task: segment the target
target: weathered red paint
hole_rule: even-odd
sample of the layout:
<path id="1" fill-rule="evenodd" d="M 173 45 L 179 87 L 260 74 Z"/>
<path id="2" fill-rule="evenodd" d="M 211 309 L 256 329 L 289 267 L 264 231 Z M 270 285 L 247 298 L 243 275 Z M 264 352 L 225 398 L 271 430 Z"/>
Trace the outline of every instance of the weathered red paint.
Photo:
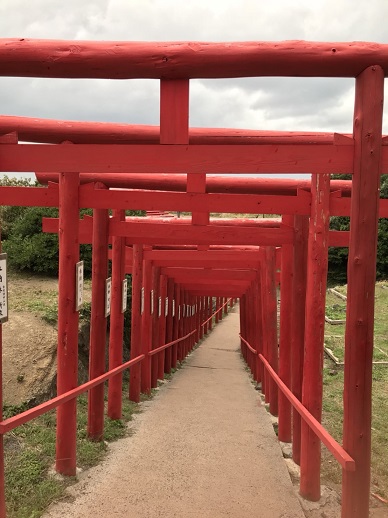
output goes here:
<path id="1" fill-rule="evenodd" d="M 107 323 L 105 315 L 105 282 L 108 275 L 108 226 L 109 212 L 105 209 L 95 209 L 93 213 L 93 235 L 92 258 L 92 298 L 90 324 L 89 371 L 89 379 L 93 379 L 101 375 L 105 372 L 105 360 Z M 87 433 L 90 438 L 96 440 L 101 440 L 103 437 L 104 423 L 104 385 L 99 385 L 91 390 L 88 395 L 88 424 Z"/>
<path id="2" fill-rule="evenodd" d="M 130 348 L 131 359 L 141 354 L 142 350 L 141 344 L 142 340 L 141 329 L 141 322 L 142 318 L 141 313 L 141 305 L 143 274 L 143 245 L 134 245 L 133 252 L 132 288 L 131 332 L 131 350 Z M 140 402 L 140 365 L 136 364 L 130 369 L 129 386 L 129 399 L 137 403 Z"/>
<path id="3" fill-rule="evenodd" d="M 354 459 L 356 464 L 356 471 L 351 474 L 344 472 L 342 492 L 342 517 L 366 518 L 368 515 L 370 484 L 372 359 L 373 348 L 374 302 L 376 263 L 377 227 L 379 196 L 379 179 L 381 171 L 381 138 L 384 89 L 384 71 L 378 66 L 372 66 L 363 71 L 356 79 L 356 95 L 354 115 L 354 175 L 348 267 L 348 298 L 345 339 L 344 410 L 343 441 L 344 447 Z"/>
<path id="4" fill-rule="evenodd" d="M 148 355 L 148 353 L 152 348 L 152 329 L 151 306 L 152 273 L 152 262 L 144 259 L 143 268 L 143 276 L 144 310 L 142 316 L 142 325 L 141 329 L 142 345 L 142 353 L 145 357 L 141 367 L 141 392 L 147 394 L 151 394 L 151 359 Z"/>
<path id="5" fill-rule="evenodd" d="M 124 315 L 122 311 L 122 282 L 124 278 L 125 266 L 125 249 L 124 240 L 119 237 L 114 237 L 112 245 L 112 272 L 111 295 L 110 329 L 109 344 L 109 370 L 119 366 L 123 363 L 123 337 Z M 108 386 L 108 416 L 112 419 L 120 419 L 122 412 L 122 375 L 120 372 L 117 376 L 110 378 Z M 125 210 L 115 210 L 112 216 L 118 220 L 125 219 Z"/>
<path id="6" fill-rule="evenodd" d="M 79 259 L 78 225 L 79 219 L 78 200 L 79 178 L 78 174 L 61 173 L 59 187 L 59 275 L 58 298 L 58 339 L 57 362 L 57 394 L 61 395 L 75 388 L 78 383 L 78 326 L 79 316 L 76 310 L 76 297 L 75 274 L 76 264 Z M 57 412 L 56 453 L 56 470 L 63 475 L 75 476 L 76 472 L 76 402 L 74 399 L 58 407 Z"/>
<path id="7" fill-rule="evenodd" d="M 322 415 L 323 381 L 323 361 L 327 279 L 328 259 L 329 202 L 330 190 L 330 176 L 312 175 L 312 211 L 309 225 L 307 267 L 306 300 L 303 380 L 302 389 L 302 404 L 320 423 Z M 309 500 L 318 501 L 321 495 L 320 486 L 321 441 L 306 423 L 301 422 L 301 463 L 300 494 Z"/>

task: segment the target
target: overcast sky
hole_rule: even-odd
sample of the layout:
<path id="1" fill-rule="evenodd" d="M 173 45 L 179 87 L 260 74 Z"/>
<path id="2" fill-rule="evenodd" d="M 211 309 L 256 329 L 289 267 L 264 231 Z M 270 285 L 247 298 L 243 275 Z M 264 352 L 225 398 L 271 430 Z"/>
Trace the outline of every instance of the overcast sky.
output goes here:
<path id="1" fill-rule="evenodd" d="M 240 0 L 91 0 L 0 0 L 0 37 L 100 40 L 170 41 L 174 40 L 225 41 L 300 39 L 322 41 L 372 41 L 388 43 L 386 24 L 388 17 L 388 0 L 314 0 Z M 190 126 L 197 126 L 287 130 L 309 130 L 351 132 L 354 95 L 354 80 L 332 79 L 263 78 L 228 80 L 191 80 Z M 64 119 L 122 122 L 141 124 L 159 124 L 159 81 L 147 80 L 133 81 L 33 79 L 25 78 L 0 78 L 0 113 L 14 115 Z M 388 134 L 388 116 L 383 129 Z"/>

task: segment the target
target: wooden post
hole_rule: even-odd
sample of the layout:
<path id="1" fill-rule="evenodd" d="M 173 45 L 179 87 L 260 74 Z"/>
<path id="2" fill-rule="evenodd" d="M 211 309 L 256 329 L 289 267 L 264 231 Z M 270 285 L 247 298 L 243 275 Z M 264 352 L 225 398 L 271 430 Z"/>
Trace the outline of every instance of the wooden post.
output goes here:
<path id="1" fill-rule="evenodd" d="M 6 518 L 5 486 L 4 446 L 4 435 L 0 433 L 0 518 Z M 0 323 L 0 420 L 3 421 L 3 361 L 2 357 L 3 345 L 2 323 Z M 1 226 L 0 229 L 0 254 L 2 250 L 1 231 Z M 1 136 L 0 141 L 1 143 Z"/>
<path id="2" fill-rule="evenodd" d="M 195 302 L 195 328 L 196 326 L 195 341 L 197 343 L 199 343 L 200 339 L 200 323 L 201 325 L 200 318 L 200 306 L 199 308 L 200 301 L 200 297 L 196 295 Z"/>
<path id="3" fill-rule="evenodd" d="M 216 312 L 215 320 L 216 324 L 218 324 L 220 319 L 219 313 L 218 309 L 219 311 L 220 305 L 220 297 L 217 297 L 216 300 L 216 308 L 217 314 Z"/>
<path id="4" fill-rule="evenodd" d="M 166 343 L 170 343 L 173 339 L 173 318 L 172 311 L 173 307 L 174 291 L 174 281 L 172 278 L 168 278 L 167 283 L 168 311 L 167 315 L 166 324 Z M 172 357 L 172 347 L 167 348 L 165 352 L 165 374 L 171 374 Z"/>
<path id="5" fill-rule="evenodd" d="M 311 189 L 312 201 L 308 242 L 305 332 L 305 349 L 302 394 L 302 403 L 313 416 L 320 422 L 322 415 L 323 377 L 323 361 L 326 293 L 328 260 L 328 237 L 330 213 L 329 209 L 330 195 L 330 175 L 312 175 Z M 303 497 L 313 501 L 319 501 L 320 494 L 321 441 L 306 423 L 302 420 L 301 427 L 301 466 L 300 493 Z"/>
<path id="6" fill-rule="evenodd" d="M 57 395 L 62 394 L 78 386 L 78 331 L 79 315 L 76 309 L 76 284 L 75 280 L 76 264 L 79 260 L 79 173 L 59 173 L 59 266 L 58 329 L 57 378 Z M 74 399 L 59 406 L 57 410 L 56 455 L 56 471 L 64 475 L 76 476 L 76 400 Z"/>
<path id="7" fill-rule="evenodd" d="M 209 317 L 207 318 L 210 318 L 213 312 L 213 297 L 209 297 Z M 209 320 L 209 330 L 212 331 L 213 325 L 213 319 Z"/>
<path id="8" fill-rule="evenodd" d="M 268 360 L 272 368 L 277 372 L 278 370 L 278 348 L 277 325 L 277 307 L 275 274 L 276 270 L 276 251 L 275 247 L 265 247 L 266 269 L 266 284 L 265 289 L 266 293 L 265 298 L 266 303 L 265 307 L 267 330 L 267 348 Z M 269 394 L 270 412 L 273 416 L 278 414 L 278 389 L 276 384 L 272 378 L 268 376 L 269 380 Z"/>
<path id="9" fill-rule="evenodd" d="M 256 359 L 256 381 L 263 384 L 263 365 L 259 357 L 259 354 L 263 354 L 263 335 L 262 312 L 262 299 L 261 278 L 260 273 L 258 270 L 254 284 L 255 296 L 255 333 L 256 349 L 258 353 Z"/>
<path id="10" fill-rule="evenodd" d="M 279 376 L 286 385 L 291 389 L 291 336 L 290 331 L 292 327 L 292 310 L 293 276 L 293 245 L 283 244 L 281 251 L 281 268 L 280 293 L 281 297 L 280 304 L 280 329 L 279 352 Z M 278 437 L 280 441 L 290 443 L 291 441 L 291 405 L 288 400 L 280 390 L 279 392 Z M 294 216 L 287 215 L 282 217 L 282 224 L 293 227 L 294 223 Z"/>
<path id="11" fill-rule="evenodd" d="M 132 288 L 131 332 L 131 341 L 130 358 L 134 359 L 142 353 L 142 349 L 141 322 L 142 318 L 141 313 L 141 299 L 143 276 L 143 245 L 139 244 L 134 244 L 133 249 Z M 138 363 L 130 368 L 129 377 L 129 399 L 136 403 L 140 402 L 140 396 L 141 364 Z"/>
<path id="12" fill-rule="evenodd" d="M 159 319 L 159 347 L 167 343 L 166 338 L 166 308 L 167 286 L 167 279 L 166 275 L 160 275 L 160 286 L 161 308 L 161 313 Z M 165 365 L 165 349 L 158 354 L 158 379 L 164 379 Z"/>
<path id="13" fill-rule="evenodd" d="M 178 337 L 183 337 L 184 335 L 184 318 L 183 316 L 185 300 L 185 292 L 182 287 L 180 290 L 180 308 L 178 312 L 179 316 L 179 332 Z M 181 363 L 184 359 L 183 352 L 183 345 L 182 341 L 178 343 L 178 359 Z"/>
<path id="14" fill-rule="evenodd" d="M 108 273 L 108 237 L 109 213 L 107 209 L 93 209 L 93 216 L 92 259 L 92 296 L 90 326 L 89 371 L 89 379 L 93 379 L 101 375 L 105 372 L 105 361 L 107 330 L 107 321 L 105 315 L 105 284 Z M 88 394 L 88 421 L 87 434 L 90 439 L 99 441 L 103 439 L 104 421 L 104 383 L 90 390 Z M 95 188 L 104 188 L 104 185 L 98 182 Z"/>
<path id="15" fill-rule="evenodd" d="M 152 349 L 156 349 L 159 345 L 159 326 L 158 305 L 159 301 L 160 281 L 160 272 L 161 268 L 154 265 L 152 275 L 153 310 L 152 317 Z M 158 376 L 159 368 L 158 370 L 159 359 L 157 353 L 151 357 L 151 388 L 157 388 L 157 384 Z"/>
<path id="16" fill-rule="evenodd" d="M 174 298 L 175 302 L 174 307 L 175 315 L 174 313 L 173 328 L 173 340 L 177 340 L 179 336 L 179 317 L 180 295 L 180 288 L 178 284 L 174 284 Z M 178 358 L 178 344 L 174 344 L 172 347 L 172 368 L 176 370 Z"/>
<path id="17" fill-rule="evenodd" d="M 151 358 L 148 354 L 152 347 L 152 333 L 151 298 L 152 274 L 152 261 L 145 260 L 143 264 L 143 283 L 144 305 L 142 317 L 141 337 L 142 337 L 142 352 L 145 356 L 145 358 L 142 362 L 141 367 L 141 391 L 146 394 L 151 394 Z"/>
<path id="18" fill-rule="evenodd" d="M 110 370 L 122 364 L 123 360 L 123 338 L 124 316 L 122 309 L 122 283 L 124 279 L 125 271 L 125 238 L 113 236 L 112 241 L 112 277 L 111 300 L 110 327 L 109 354 L 109 368 Z M 120 419 L 122 416 L 122 372 L 109 380 L 108 387 L 108 416 L 112 419 Z M 122 222 L 125 218 L 125 210 L 114 210 L 113 217 Z"/>
<path id="19" fill-rule="evenodd" d="M 371 66 L 362 72 L 356 79 L 356 94 L 354 116 L 354 174 L 352 183 L 350 239 L 348 265 L 348 300 L 346 322 L 345 345 L 344 402 L 343 446 L 356 463 L 356 472 L 344 471 L 342 491 L 342 518 L 365 518 L 369 516 L 368 510 L 370 487 L 372 366 L 377 235 L 382 141 L 382 118 L 384 87 L 384 71 L 378 66 Z"/>
<path id="20" fill-rule="evenodd" d="M 240 326 L 241 336 L 246 340 L 246 307 L 246 294 L 244 294 L 240 299 Z M 246 362 L 246 353 L 247 349 L 246 345 L 242 340 L 241 342 L 241 352 L 244 359 Z M 221 309 L 220 314 L 224 311 L 222 310 Z M 221 300 L 221 305 L 222 303 L 222 298 Z"/>
<path id="21" fill-rule="evenodd" d="M 302 397 L 303 364 L 304 350 L 305 308 L 306 283 L 307 251 L 308 216 L 295 216 L 294 221 L 295 233 L 294 258 L 293 304 L 292 305 L 293 311 L 291 333 L 291 350 L 292 390 L 294 395 L 301 401 Z M 301 417 L 293 408 L 292 415 L 292 453 L 294 462 L 300 464 L 301 419 Z"/>

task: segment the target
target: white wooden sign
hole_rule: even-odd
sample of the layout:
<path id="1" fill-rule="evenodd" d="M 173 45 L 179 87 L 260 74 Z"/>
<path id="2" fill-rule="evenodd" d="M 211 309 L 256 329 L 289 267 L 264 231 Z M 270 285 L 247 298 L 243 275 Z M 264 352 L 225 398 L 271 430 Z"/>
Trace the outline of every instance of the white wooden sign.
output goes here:
<path id="1" fill-rule="evenodd" d="M 178 319 L 181 319 L 181 307 L 179 304 L 178 309 Z"/>
<path id="2" fill-rule="evenodd" d="M 175 317 L 175 300 L 173 300 L 172 303 L 172 316 Z"/>
<path id="3" fill-rule="evenodd" d="M 162 301 L 161 295 L 160 297 L 159 295 L 158 302 L 158 317 L 161 317 Z"/>
<path id="4" fill-rule="evenodd" d="M 169 316 L 168 315 L 168 312 L 169 300 L 167 296 L 165 299 L 165 317 Z"/>
<path id="5" fill-rule="evenodd" d="M 3 252 L 0 256 L 0 323 L 2 324 L 8 320 L 8 293 L 7 270 L 7 254 Z"/>
<path id="6" fill-rule="evenodd" d="M 141 309 L 140 307 L 141 316 L 144 312 L 144 287 L 142 287 L 141 290 Z"/>
<path id="7" fill-rule="evenodd" d="M 76 306 L 75 311 L 79 311 L 83 303 L 84 281 L 84 261 L 80 261 L 76 263 L 76 280 L 75 278 L 76 286 Z"/>
<path id="8" fill-rule="evenodd" d="M 127 309 L 128 288 L 128 283 L 127 279 L 124 279 L 122 282 L 122 313 L 124 313 Z"/>
<path id="9" fill-rule="evenodd" d="M 111 277 L 105 280 L 105 317 L 109 316 L 110 315 L 111 307 L 111 290 L 112 284 Z"/>

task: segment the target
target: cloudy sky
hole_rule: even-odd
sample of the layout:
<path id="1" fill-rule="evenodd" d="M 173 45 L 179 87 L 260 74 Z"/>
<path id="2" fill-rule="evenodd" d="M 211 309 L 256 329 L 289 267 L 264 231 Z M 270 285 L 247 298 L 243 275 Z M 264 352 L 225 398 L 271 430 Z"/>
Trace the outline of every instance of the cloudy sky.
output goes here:
<path id="1" fill-rule="evenodd" d="M 388 0 L 314 0 L 194 0 L 65 0 L 0 0 L 0 37 L 100 40 L 133 40 L 156 41 L 189 40 L 208 41 L 281 40 L 300 39 L 322 41 L 372 41 L 388 43 L 386 24 L 388 17 Z M 263 78 L 228 80 L 191 80 L 190 126 L 228 127 L 285 130 L 310 130 L 351 132 L 354 95 L 354 79 L 332 79 Z M 142 124 L 159 124 L 159 86 L 157 80 L 128 81 L 0 78 L 0 113 L 14 115 L 63 119 L 123 122 Z M 388 116 L 383 128 L 388 134 Z"/>

